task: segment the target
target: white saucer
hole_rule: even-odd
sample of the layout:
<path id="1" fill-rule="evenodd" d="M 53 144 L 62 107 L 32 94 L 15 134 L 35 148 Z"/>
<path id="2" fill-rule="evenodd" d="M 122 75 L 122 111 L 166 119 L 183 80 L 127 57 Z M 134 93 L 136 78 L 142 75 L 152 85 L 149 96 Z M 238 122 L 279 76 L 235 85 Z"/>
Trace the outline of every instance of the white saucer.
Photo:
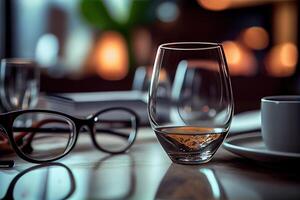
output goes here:
<path id="1" fill-rule="evenodd" d="M 273 151 L 266 149 L 266 148 L 262 140 L 262 137 L 260 132 L 254 132 L 252 133 L 247 133 L 236 135 L 231 136 L 229 135 L 223 144 L 223 147 L 227 150 L 233 153 L 246 158 L 261 162 L 277 162 L 275 163 L 282 162 L 299 162 L 300 160 L 300 153 L 293 153 L 285 152 Z"/>

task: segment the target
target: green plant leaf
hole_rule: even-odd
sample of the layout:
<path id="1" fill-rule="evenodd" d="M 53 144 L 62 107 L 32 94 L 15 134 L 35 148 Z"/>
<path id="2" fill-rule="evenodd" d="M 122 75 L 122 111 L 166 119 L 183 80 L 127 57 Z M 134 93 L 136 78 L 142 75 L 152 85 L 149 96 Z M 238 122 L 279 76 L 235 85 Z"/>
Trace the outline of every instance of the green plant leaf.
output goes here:
<path id="1" fill-rule="evenodd" d="M 150 6 L 151 1 L 147 0 L 133 0 L 132 5 L 131 3 L 130 15 L 129 13 L 128 23 L 126 24 L 133 26 L 137 24 L 145 23 L 147 20 L 147 10 Z"/>
<path id="2" fill-rule="evenodd" d="M 81 0 L 79 9 L 84 19 L 90 24 L 101 29 L 117 29 L 119 25 L 112 19 L 107 10 L 107 9 L 104 4 L 101 0 Z"/>

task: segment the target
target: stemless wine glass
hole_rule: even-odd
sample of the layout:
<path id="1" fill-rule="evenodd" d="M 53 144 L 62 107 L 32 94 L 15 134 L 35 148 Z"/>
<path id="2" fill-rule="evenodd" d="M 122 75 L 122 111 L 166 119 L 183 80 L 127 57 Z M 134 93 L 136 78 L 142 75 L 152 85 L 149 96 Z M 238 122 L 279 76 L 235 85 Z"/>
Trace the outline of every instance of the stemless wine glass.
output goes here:
<path id="1" fill-rule="evenodd" d="M 8 112 L 9 111 L 23 109 L 27 109 L 35 107 L 38 101 L 39 87 L 39 81 L 40 71 L 38 67 L 34 61 L 27 59 L 13 58 L 15 59 L 2 59 L 0 69 L 0 111 Z"/>
<path id="2" fill-rule="evenodd" d="M 227 65 L 222 45 L 217 43 L 187 42 L 181 42 L 179 43 L 169 43 L 160 45 L 157 52 L 149 91 L 148 112 L 150 123 L 160 143 L 172 161 L 176 163 L 187 164 L 198 164 L 208 162 L 213 156 L 222 143 L 229 130 L 233 114 L 233 99 L 230 79 Z M 162 72 L 167 73 L 172 85 L 171 91 L 162 96 L 158 95 Z M 164 118 L 161 114 L 163 110 Z"/>

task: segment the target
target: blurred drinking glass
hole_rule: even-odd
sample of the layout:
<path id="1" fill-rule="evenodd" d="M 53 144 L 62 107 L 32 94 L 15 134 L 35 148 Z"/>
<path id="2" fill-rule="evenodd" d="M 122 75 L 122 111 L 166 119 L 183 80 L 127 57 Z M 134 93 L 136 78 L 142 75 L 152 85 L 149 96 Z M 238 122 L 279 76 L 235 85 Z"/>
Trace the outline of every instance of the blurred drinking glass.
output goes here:
<path id="1" fill-rule="evenodd" d="M 39 92 L 39 85 L 40 71 L 38 67 L 34 61 L 25 59 L 1 59 L 0 76 L 0 112 L 6 112 L 14 110 L 27 109 L 35 107 L 37 105 Z"/>
<path id="2" fill-rule="evenodd" d="M 185 42 L 181 43 L 172 43 L 160 45 L 157 53 L 152 76 L 149 93 L 148 112 L 151 125 L 159 141 L 170 158 L 173 162 L 187 164 L 196 164 L 208 162 L 213 156 L 222 143 L 228 132 L 233 114 L 233 100 L 230 79 L 222 45 L 214 43 Z M 163 99 L 159 97 L 159 88 L 161 77 L 167 74 L 170 78 L 172 87 L 171 92 L 166 94 Z M 162 109 L 170 115 L 167 120 L 160 115 Z"/>

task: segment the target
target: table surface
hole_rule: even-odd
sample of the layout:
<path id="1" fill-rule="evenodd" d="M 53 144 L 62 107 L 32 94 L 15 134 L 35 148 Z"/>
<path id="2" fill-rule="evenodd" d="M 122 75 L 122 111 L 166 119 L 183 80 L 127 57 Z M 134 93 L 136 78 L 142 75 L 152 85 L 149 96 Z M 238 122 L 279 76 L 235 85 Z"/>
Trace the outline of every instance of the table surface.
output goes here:
<path id="1" fill-rule="evenodd" d="M 54 163 L 46 165 L 34 165 L 21 160 L 13 155 L 5 156 L 0 154 L 0 159 L 14 158 L 17 164 L 11 169 L 0 169 L 0 199 L 13 197 L 17 199 L 134 199 L 300 199 L 300 175 L 299 168 L 291 168 L 282 166 L 266 165 L 239 157 L 228 152 L 221 147 L 209 163 L 198 165 L 181 165 L 172 163 L 158 142 L 154 134 L 150 128 L 144 127 L 139 130 L 137 140 L 128 153 L 114 156 L 103 153 L 94 148 L 90 140 L 85 134 L 81 134 L 74 150 L 64 158 Z"/>

